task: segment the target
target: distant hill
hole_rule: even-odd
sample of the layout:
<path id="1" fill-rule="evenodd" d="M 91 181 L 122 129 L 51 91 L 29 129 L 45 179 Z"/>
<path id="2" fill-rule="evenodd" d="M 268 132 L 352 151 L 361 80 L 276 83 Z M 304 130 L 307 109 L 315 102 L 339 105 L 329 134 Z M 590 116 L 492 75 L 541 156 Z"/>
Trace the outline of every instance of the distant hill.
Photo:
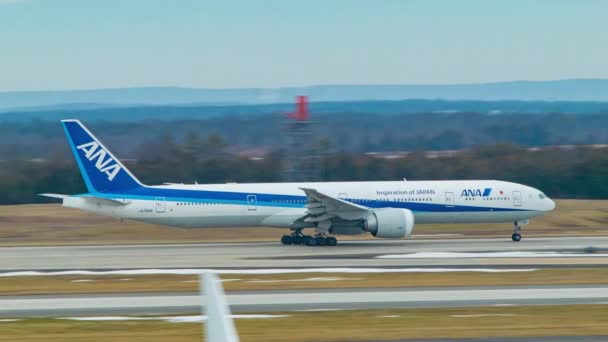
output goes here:
<path id="1" fill-rule="evenodd" d="M 195 105 L 149 105 L 143 106 L 79 104 L 60 105 L 22 110 L 0 112 L 0 122 L 27 122 L 32 120 L 55 121 L 68 118 L 82 119 L 88 122 L 96 121 L 115 122 L 138 122 L 144 120 L 170 121 L 184 119 L 206 119 L 220 117 L 248 117 L 270 115 L 280 118 L 283 114 L 293 110 L 295 104 L 291 102 L 272 104 Z M 423 113 L 434 114 L 479 113 L 491 116 L 505 114 L 541 114 L 548 113 L 571 114 L 608 114 L 608 102 L 550 101 L 458 101 L 436 100 L 402 100 L 398 101 L 370 101 L 314 102 L 309 105 L 313 120 L 319 120 L 329 115 L 371 114 L 384 116 Z"/>
<path id="2" fill-rule="evenodd" d="M 467 101 L 592 101 L 601 102 L 608 101 L 608 79 L 570 79 L 553 81 L 520 81 L 472 84 L 436 85 L 326 85 L 318 86 L 274 88 L 208 89 L 169 87 L 120 88 L 112 89 L 49 91 L 0 92 L 0 111 L 31 111 L 55 109 L 92 109 L 106 107 L 188 105 L 241 105 L 290 103 L 296 95 L 309 95 L 312 101 L 319 102 L 352 101 L 395 101 L 412 99 L 427 100 Z"/>

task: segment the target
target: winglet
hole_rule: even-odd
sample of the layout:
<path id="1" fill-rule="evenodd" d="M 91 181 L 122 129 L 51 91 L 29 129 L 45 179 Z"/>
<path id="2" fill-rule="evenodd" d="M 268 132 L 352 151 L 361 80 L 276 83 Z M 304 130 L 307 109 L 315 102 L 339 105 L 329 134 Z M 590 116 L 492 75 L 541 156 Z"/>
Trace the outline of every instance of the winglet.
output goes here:
<path id="1" fill-rule="evenodd" d="M 231 314 L 221 282 L 215 274 L 210 272 L 206 272 L 200 275 L 200 280 L 201 292 L 206 298 L 206 303 L 204 311 L 207 317 L 205 329 L 206 337 L 206 342 L 240 342 L 232 319 L 230 316 Z"/>

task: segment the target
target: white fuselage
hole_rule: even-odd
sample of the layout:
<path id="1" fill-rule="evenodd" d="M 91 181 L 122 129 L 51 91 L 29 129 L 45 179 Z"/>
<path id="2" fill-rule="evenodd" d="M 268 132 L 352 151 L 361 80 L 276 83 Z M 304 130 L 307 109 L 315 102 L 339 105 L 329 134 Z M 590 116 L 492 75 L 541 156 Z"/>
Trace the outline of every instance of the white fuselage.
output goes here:
<path id="1" fill-rule="evenodd" d="M 150 186 L 134 193 L 104 194 L 105 198 L 128 203 L 120 205 L 78 196 L 64 197 L 64 206 L 76 208 L 120 218 L 179 227 L 251 227 L 260 226 L 288 228 L 296 220 L 305 215 L 307 199 L 301 188 L 312 188 L 324 194 L 373 209 L 388 208 L 403 208 L 413 211 L 416 224 L 433 223 L 463 223 L 508 222 L 522 221 L 542 214 L 553 209 L 556 204 L 538 190 L 521 184 L 491 180 L 470 181 L 406 181 L 360 182 L 290 183 L 272 183 L 189 185 L 178 184 Z"/>

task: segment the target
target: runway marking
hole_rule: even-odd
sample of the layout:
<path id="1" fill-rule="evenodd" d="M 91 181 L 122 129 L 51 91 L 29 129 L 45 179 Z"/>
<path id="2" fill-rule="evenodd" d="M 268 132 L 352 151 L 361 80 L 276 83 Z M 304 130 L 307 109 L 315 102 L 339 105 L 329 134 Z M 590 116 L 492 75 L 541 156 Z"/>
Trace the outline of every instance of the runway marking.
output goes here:
<path id="1" fill-rule="evenodd" d="M 20 321 L 23 319 L 0 319 L 0 322 L 15 322 Z"/>
<path id="2" fill-rule="evenodd" d="M 148 317 L 128 316 L 105 316 L 83 317 L 68 317 L 56 318 L 62 320 L 89 321 L 122 321 L 145 320 L 159 320 L 171 323 L 197 323 L 207 321 L 207 315 L 193 315 L 191 316 L 166 316 L 156 317 L 152 316 Z M 261 319 L 278 318 L 289 317 L 289 315 L 276 315 L 254 314 L 240 314 L 236 315 L 230 315 L 231 318 L 236 319 Z"/>
<path id="3" fill-rule="evenodd" d="M 458 236 L 464 236 L 464 234 L 447 233 L 443 233 L 441 234 L 415 234 L 411 236 L 414 237 L 441 237 Z"/>
<path id="4" fill-rule="evenodd" d="M 251 280 L 246 282 L 249 283 L 272 283 L 293 282 L 324 282 L 331 281 L 354 280 L 362 280 L 366 278 L 354 278 L 332 277 L 311 277 L 313 278 L 296 279 L 274 280 Z"/>
<path id="5" fill-rule="evenodd" d="M 466 315 L 449 315 L 449 317 L 458 318 L 469 318 L 488 317 L 507 317 L 518 316 L 520 315 L 510 314 L 470 314 Z"/>
<path id="6" fill-rule="evenodd" d="M 120 321 L 141 320 L 151 320 L 160 319 L 160 317 L 154 318 L 153 317 L 147 318 L 142 317 L 122 316 L 99 316 L 95 317 L 65 317 L 59 318 L 57 319 L 65 320 L 88 321 Z"/>
<path id="7" fill-rule="evenodd" d="M 355 309 L 346 309 L 328 308 L 324 308 L 322 309 L 312 309 L 298 310 L 295 311 L 299 312 L 318 312 L 335 311 L 340 311 L 353 310 L 357 310 Z"/>
<path id="8" fill-rule="evenodd" d="M 220 279 L 221 282 L 228 282 L 241 281 L 241 279 Z M 183 280 L 178 282 L 185 283 L 197 283 L 200 281 L 198 280 Z"/>
<path id="9" fill-rule="evenodd" d="M 479 268 L 304 268 L 300 269 L 198 269 L 138 269 L 122 270 L 102 271 L 80 270 L 58 271 L 17 271 L 0 273 L 0 277 L 37 276 L 85 275 L 196 275 L 205 272 L 213 272 L 219 274 L 244 274 L 253 275 L 309 273 L 434 273 L 457 272 L 497 273 L 520 272 L 531 272 L 539 270 L 533 268 L 511 269 Z"/>
<path id="10" fill-rule="evenodd" d="M 592 287 L 571 287 L 529 288 L 521 286 L 497 289 L 429 289 L 412 291 L 408 289 L 392 290 L 383 290 L 347 291 L 339 292 L 328 290 L 323 291 L 271 292 L 266 291 L 235 293 L 229 293 L 227 296 L 233 310 L 256 313 L 265 312 L 272 313 L 311 309 L 380 309 L 384 308 L 473 306 L 477 307 L 488 306 L 497 303 L 513 303 L 523 305 L 543 305 L 594 304 L 598 302 L 605 302 L 608 297 L 608 285 Z M 0 317 L 11 318 L 29 316 L 74 316 L 74 312 L 84 315 L 125 315 L 130 312 L 141 317 L 143 312 L 168 315 L 172 313 L 177 315 L 200 310 L 200 304 L 205 305 L 206 299 L 197 293 L 185 294 L 155 294 L 135 295 L 129 294 L 65 296 L 21 296 L 0 298 Z M 474 313 L 469 311 L 463 314 Z"/>
<path id="11" fill-rule="evenodd" d="M 465 258 L 532 258 L 573 257 L 583 258 L 592 257 L 601 257 L 608 258 L 608 254 L 601 254 L 562 252 L 414 252 L 416 253 L 400 254 L 392 254 L 376 256 L 376 258 L 383 259 L 442 259 Z"/>
<path id="12" fill-rule="evenodd" d="M 75 279 L 70 281 L 70 282 L 75 283 L 81 283 L 94 282 L 103 281 L 103 279 Z M 116 280 L 120 281 L 132 281 L 135 279 L 133 278 L 121 278 Z"/>

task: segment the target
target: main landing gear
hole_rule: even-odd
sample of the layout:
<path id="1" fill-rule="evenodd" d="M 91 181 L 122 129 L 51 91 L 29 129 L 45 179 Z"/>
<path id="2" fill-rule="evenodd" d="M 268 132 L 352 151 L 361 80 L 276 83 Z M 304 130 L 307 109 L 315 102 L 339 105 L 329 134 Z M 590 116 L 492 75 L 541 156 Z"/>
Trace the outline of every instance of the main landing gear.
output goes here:
<path id="1" fill-rule="evenodd" d="M 281 243 L 285 245 L 297 245 L 318 246 L 337 246 L 337 240 L 335 237 L 327 236 L 324 234 L 318 234 L 314 236 L 306 235 L 302 234 L 302 229 L 297 229 L 290 235 L 284 235 L 281 239 Z"/>

